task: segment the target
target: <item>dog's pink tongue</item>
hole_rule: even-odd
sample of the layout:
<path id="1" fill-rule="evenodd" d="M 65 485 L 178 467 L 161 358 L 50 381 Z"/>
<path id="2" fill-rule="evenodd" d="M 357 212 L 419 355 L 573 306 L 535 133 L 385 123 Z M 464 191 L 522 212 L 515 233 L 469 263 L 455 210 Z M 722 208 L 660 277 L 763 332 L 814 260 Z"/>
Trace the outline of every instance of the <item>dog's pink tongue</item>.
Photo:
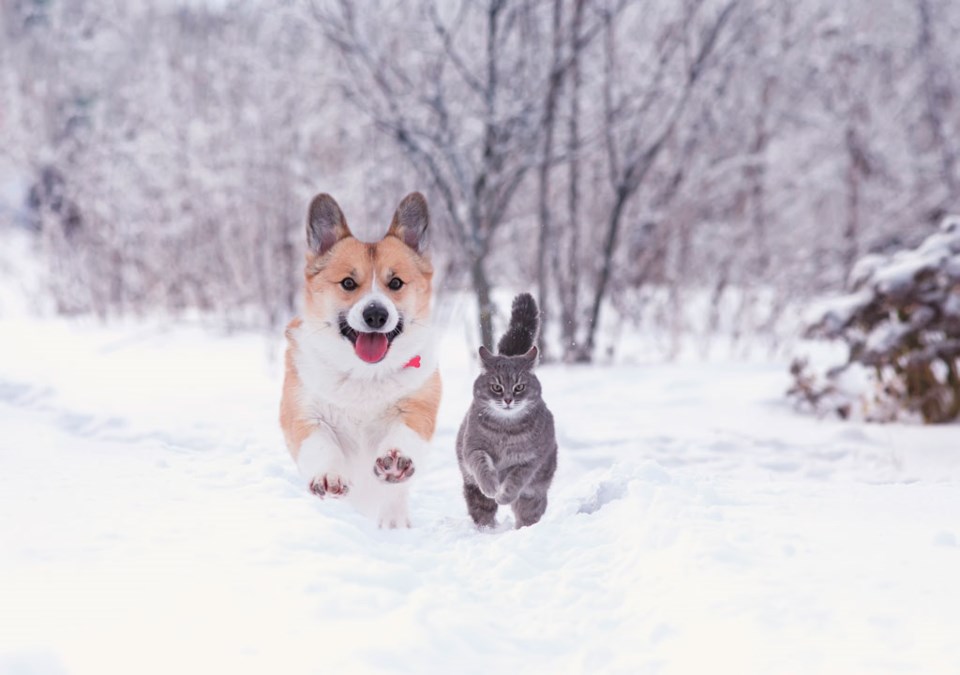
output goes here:
<path id="1" fill-rule="evenodd" d="M 356 340 L 355 347 L 355 351 L 359 358 L 369 363 L 376 363 L 383 359 L 387 352 L 388 348 L 388 341 L 386 335 L 382 333 L 359 333 Z"/>

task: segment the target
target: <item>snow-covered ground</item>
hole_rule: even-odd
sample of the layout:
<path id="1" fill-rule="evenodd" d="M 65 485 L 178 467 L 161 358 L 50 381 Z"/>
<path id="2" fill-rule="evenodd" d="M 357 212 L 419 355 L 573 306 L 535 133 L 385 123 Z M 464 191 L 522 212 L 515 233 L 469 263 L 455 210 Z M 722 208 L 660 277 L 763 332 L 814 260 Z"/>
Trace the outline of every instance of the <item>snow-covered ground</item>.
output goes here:
<path id="1" fill-rule="evenodd" d="M 302 487 L 276 428 L 282 345 L 254 336 L 217 336 L 193 326 L 149 324 L 110 326 L 21 318 L 0 319 L 0 673 L 219 673 L 398 672 L 427 673 L 960 673 L 960 427 L 870 426 L 797 416 L 781 396 L 789 383 L 785 364 L 728 363 L 542 368 L 545 394 L 558 422 L 560 465 L 546 516 L 534 527 L 514 532 L 506 515 L 498 532 L 477 533 L 465 514 L 453 446 L 475 371 L 459 311 L 443 313 L 445 394 L 431 464 L 418 472 L 413 504 L 414 530 L 382 532 L 343 505 L 316 499 Z"/>

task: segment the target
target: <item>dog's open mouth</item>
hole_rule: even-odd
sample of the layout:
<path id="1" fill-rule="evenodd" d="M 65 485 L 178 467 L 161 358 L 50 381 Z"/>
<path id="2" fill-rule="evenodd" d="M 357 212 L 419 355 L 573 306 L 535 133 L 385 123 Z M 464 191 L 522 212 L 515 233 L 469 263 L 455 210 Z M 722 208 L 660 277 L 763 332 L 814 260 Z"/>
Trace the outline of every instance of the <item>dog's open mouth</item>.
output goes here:
<path id="1" fill-rule="evenodd" d="M 355 352 L 359 358 L 368 363 L 376 363 L 384 359 L 393 340 L 403 332 L 403 321 L 401 317 L 395 329 L 387 333 L 377 332 L 359 332 L 350 327 L 342 315 L 339 320 L 340 333 L 353 344 Z"/>

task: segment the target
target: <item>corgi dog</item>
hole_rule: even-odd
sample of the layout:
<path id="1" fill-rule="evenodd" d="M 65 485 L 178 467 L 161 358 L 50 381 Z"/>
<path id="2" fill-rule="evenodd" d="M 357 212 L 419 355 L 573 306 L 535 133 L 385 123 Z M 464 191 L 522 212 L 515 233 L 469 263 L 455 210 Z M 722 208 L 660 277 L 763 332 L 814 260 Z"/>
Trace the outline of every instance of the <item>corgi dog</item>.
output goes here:
<path id="1" fill-rule="evenodd" d="M 322 499 L 343 499 L 378 521 L 381 527 L 410 527 L 408 496 L 411 481 L 420 469 L 434 431 L 441 393 L 441 382 L 430 322 L 433 269 L 425 250 L 429 217 L 426 199 L 415 191 L 401 201 L 384 238 L 371 244 L 355 239 L 337 202 L 327 194 L 318 194 L 311 202 L 308 215 L 303 314 L 289 323 L 280 422 L 288 448 L 309 490 Z"/>

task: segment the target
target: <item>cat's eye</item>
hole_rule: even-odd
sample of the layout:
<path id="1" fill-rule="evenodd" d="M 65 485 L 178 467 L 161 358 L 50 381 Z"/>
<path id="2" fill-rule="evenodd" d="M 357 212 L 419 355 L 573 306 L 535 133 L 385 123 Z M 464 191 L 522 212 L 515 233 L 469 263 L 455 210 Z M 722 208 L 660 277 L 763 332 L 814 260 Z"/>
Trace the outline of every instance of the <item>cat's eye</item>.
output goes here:
<path id="1" fill-rule="evenodd" d="M 513 389 L 514 393 L 518 393 L 522 392 L 525 386 L 524 384 L 520 383 L 516 384 Z"/>
<path id="2" fill-rule="evenodd" d="M 499 384 L 495 383 L 491 385 L 491 388 L 494 393 L 498 393 L 499 394 L 504 392 L 503 387 Z"/>
<path id="3" fill-rule="evenodd" d="M 357 284 L 355 280 L 351 277 L 347 277 L 340 281 L 340 284 L 342 288 L 347 291 L 352 291 L 357 288 Z"/>
<path id="4" fill-rule="evenodd" d="M 394 277 L 389 281 L 388 286 L 389 290 L 397 291 L 405 285 L 405 282 L 398 277 Z"/>

